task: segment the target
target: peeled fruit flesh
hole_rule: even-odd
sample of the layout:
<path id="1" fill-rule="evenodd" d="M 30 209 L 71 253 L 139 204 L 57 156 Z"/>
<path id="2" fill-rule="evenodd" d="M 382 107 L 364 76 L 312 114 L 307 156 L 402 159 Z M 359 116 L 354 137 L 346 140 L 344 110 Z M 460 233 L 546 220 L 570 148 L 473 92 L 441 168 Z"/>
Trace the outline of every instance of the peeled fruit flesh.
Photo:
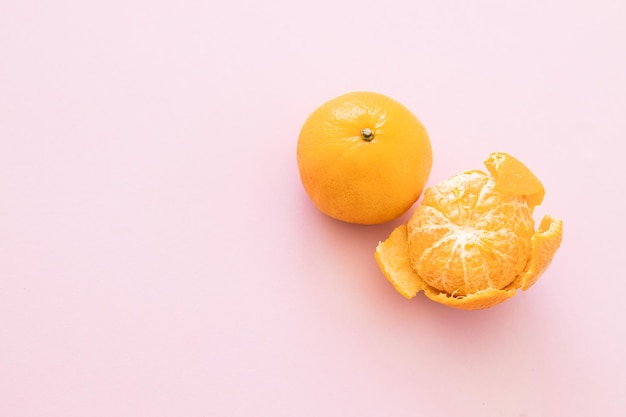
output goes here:
<path id="1" fill-rule="evenodd" d="M 384 275 L 404 297 L 411 298 L 421 291 L 432 300 L 454 308 L 469 309 L 481 309 L 494 306 L 515 295 L 517 289 L 525 290 L 532 286 L 548 267 L 562 240 L 562 221 L 550 215 L 545 215 L 536 231 L 534 226 L 533 209 L 542 202 L 545 193 L 542 183 L 522 162 L 505 153 L 492 153 L 485 162 L 487 173 L 478 170 L 461 173 L 426 190 L 422 201 L 406 225 L 401 225 L 383 242 L 376 248 L 375 257 Z"/>

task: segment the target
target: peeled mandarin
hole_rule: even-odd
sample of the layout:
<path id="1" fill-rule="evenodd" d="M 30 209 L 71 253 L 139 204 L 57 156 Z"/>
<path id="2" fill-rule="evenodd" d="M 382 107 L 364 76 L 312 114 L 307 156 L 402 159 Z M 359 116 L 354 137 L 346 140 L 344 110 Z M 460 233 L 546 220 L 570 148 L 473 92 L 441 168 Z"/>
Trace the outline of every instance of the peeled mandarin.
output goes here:
<path id="1" fill-rule="evenodd" d="M 535 175 L 520 161 L 505 153 L 493 153 L 485 163 L 489 172 L 467 171 L 442 182 L 426 190 L 422 204 L 416 209 L 408 223 L 392 232 L 391 237 L 378 245 L 375 256 L 383 273 L 401 294 L 410 299 L 422 289 L 428 298 L 451 307 L 466 309 L 478 309 L 487 308 L 502 302 L 514 295 L 517 289 L 527 290 L 548 267 L 562 240 L 562 221 L 549 215 L 544 217 L 538 229 L 534 229 L 533 208 L 543 200 L 544 189 Z"/>

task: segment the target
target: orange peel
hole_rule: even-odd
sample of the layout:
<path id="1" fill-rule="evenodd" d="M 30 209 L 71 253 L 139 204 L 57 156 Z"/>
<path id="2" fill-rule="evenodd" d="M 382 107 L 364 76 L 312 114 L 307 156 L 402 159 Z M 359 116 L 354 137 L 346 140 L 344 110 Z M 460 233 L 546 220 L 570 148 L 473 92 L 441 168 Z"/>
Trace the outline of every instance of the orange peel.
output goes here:
<path id="1" fill-rule="evenodd" d="M 546 214 L 535 231 L 532 215 L 534 208 L 542 202 L 545 192 L 540 180 L 520 161 L 505 153 L 492 153 L 485 162 L 488 173 L 480 171 L 466 171 L 425 190 L 423 202 L 417 208 L 406 225 L 399 225 L 384 242 L 379 242 L 375 252 L 375 258 L 382 272 L 400 294 L 409 299 L 422 291 L 431 300 L 453 308 L 472 310 L 489 308 L 505 301 L 515 295 L 518 289 L 525 291 L 532 286 L 549 266 L 562 241 L 562 220 Z"/>

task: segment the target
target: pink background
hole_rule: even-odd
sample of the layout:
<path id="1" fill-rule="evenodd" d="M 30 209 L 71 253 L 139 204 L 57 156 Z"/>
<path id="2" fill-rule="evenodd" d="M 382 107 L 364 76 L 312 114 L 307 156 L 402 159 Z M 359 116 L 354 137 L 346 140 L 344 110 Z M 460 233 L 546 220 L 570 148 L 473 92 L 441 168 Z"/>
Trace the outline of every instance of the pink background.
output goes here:
<path id="1" fill-rule="evenodd" d="M 187 0 L 62 1 L 4 0 L 0 4 L 0 417 L 146 416 L 498 416 L 502 417 L 619 416 L 626 415 L 625 248 L 624 135 L 626 128 L 626 1 L 418 1 L 214 2 Z M 548 193 L 535 218 L 549 212 L 564 219 L 564 242 L 550 269 L 533 289 L 493 309 L 477 312 L 452 311 L 422 297 L 407 302 L 384 280 L 373 259 L 374 248 L 404 217 L 388 224 L 368 227 L 343 224 L 321 215 L 306 197 L 298 177 L 294 151 L 300 127 L 310 112 L 324 101 L 351 90 L 372 90 L 392 96 L 416 113 L 430 133 L 435 153 L 430 185 L 466 169 L 478 169 L 492 151 L 507 151 L 524 161 L 543 181 Z"/>

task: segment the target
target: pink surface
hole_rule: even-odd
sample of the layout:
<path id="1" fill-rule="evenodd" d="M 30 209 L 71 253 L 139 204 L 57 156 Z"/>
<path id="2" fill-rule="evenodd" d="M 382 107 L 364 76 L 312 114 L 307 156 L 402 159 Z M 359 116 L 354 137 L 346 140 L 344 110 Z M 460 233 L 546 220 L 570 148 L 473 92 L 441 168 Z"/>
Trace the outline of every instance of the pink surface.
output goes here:
<path id="1" fill-rule="evenodd" d="M 626 3 L 619 1 L 402 2 L 324 1 L 306 3 L 288 2 L 111 1 L 107 2 L 4 0 L 0 7 L 0 417 L 167 416 L 621 416 L 626 415 L 625 271 L 624 112 L 626 108 Z M 493 309 L 473 313 L 446 309 L 422 297 L 407 302 L 384 280 L 373 259 L 373 248 L 401 221 L 369 227 L 344 224 L 325 217 L 312 206 L 300 185 L 295 159 L 296 136 L 307 115 L 323 101 L 350 90 L 369 90 L 391 95 L 415 112 L 431 134 L 435 157 L 429 185 L 467 169 L 479 168 L 490 151 L 507 151 L 527 163 L 543 181 L 548 193 L 535 218 L 549 212 L 565 220 L 564 242 L 550 269 L 534 288 Z"/>

